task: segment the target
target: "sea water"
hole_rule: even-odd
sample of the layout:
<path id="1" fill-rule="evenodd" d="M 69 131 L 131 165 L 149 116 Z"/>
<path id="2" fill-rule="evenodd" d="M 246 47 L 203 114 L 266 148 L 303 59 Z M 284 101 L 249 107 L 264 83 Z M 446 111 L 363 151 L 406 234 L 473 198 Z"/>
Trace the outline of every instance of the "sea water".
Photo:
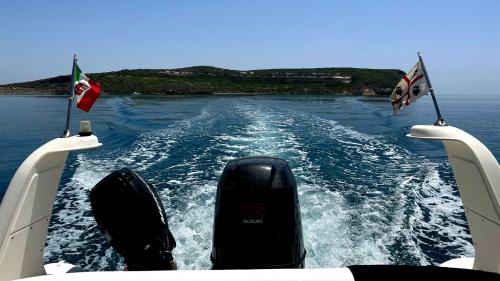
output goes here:
<path id="1" fill-rule="evenodd" d="M 89 201 L 89 190 L 101 179 L 114 170 L 124 167 L 132 168 L 156 187 L 166 209 L 169 225 L 177 241 L 174 255 L 181 269 L 209 269 L 215 195 L 217 183 L 225 164 L 232 159 L 251 156 L 274 156 L 287 160 L 297 179 L 306 251 L 306 268 L 335 267 L 356 264 L 396 264 L 435 265 L 456 257 L 474 255 L 474 250 L 452 172 L 441 142 L 413 140 L 405 136 L 414 124 L 431 124 L 436 120 L 431 98 L 423 98 L 396 117 L 386 97 L 300 96 L 204 96 L 145 98 L 116 97 L 99 99 L 90 113 L 74 110 L 72 127 L 76 132 L 79 120 L 91 120 L 94 133 L 104 145 L 101 149 L 70 154 L 61 182 L 50 225 L 44 256 L 44 262 L 67 261 L 88 270 L 120 270 L 124 263 L 107 243 L 92 217 Z M 63 133 L 67 100 L 63 98 L 2 96 L 0 100 L 0 196 L 2 196 L 17 167 L 37 147 Z M 498 159 L 500 155 L 500 99 L 491 94 L 483 97 L 451 96 L 439 97 L 442 112 L 447 122 L 472 134 L 487 145 Z"/>

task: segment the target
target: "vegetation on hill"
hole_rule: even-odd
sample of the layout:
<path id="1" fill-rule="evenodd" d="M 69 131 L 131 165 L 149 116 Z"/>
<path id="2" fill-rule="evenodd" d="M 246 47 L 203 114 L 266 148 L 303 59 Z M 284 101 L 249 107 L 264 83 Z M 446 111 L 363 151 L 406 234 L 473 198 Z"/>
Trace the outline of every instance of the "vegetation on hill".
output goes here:
<path id="1" fill-rule="evenodd" d="M 145 94 L 200 94 L 225 93 L 307 94 L 363 94 L 367 95 L 384 94 L 389 94 L 404 73 L 400 70 L 390 69 L 331 68 L 273 69 L 241 71 L 205 66 L 194 66 L 185 68 L 169 69 L 142 69 L 124 70 L 101 73 L 89 73 L 87 76 L 100 82 L 103 92 L 110 94 L 130 94 L 135 92 Z M 15 92 L 28 91 L 42 93 L 67 94 L 70 77 L 66 75 L 46 79 L 0 86 L 0 92 Z"/>

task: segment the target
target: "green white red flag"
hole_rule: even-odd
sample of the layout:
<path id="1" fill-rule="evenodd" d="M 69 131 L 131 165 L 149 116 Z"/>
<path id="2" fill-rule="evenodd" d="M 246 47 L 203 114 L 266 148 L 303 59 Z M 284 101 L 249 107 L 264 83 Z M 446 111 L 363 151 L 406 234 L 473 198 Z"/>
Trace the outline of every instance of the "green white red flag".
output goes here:
<path id="1" fill-rule="evenodd" d="M 74 87 L 73 92 L 73 97 L 77 105 L 77 107 L 87 112 L 88 112 L 94 103 L 100 95 L 101 88 L 99 83 L 95 81 L 90 79 L 83 73 L 75 61 L 73 76 L 73 83 Z"/>
<path id="2" fill-rule="evenodd" d="M 394 113 L 398 113 L 404 107 L 408 106 L 419 98 L 427 94 L 430 91 L 427 80 L 423 68 L 419 60 L 415 65 L 399 82 L 393 91 L 390 98 L 394 111 Z"/>

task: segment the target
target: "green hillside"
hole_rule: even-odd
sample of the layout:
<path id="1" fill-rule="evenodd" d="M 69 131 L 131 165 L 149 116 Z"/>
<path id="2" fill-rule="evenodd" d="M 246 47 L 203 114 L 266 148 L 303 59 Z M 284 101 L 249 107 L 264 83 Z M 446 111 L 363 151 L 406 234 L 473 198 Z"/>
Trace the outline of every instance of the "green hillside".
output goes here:
<path id="1" fill-rule="evenodd" d="M 219 68 L 208 66 L 196 66 L 187 68 L 167 69 L 142 69 L 124 70 L 100 73 L 88 73 L 87 76 L 100 82 L 104 93 L 111 94 L 130 94 L 134 92 L 152 95 L 159 94 L 197 94 L 230 93 L 308 94 L 363 94 L 367 95 L 382 94 L 389 94 L 404 73 L 400 70 L 392 69 L 329 68 L 285 69 L 271 69 L 242 71 Z M 25 92 L 67 94 L 70 77 L 67 75 L 34 81 L 4 85 L 0 86 L 0 92 Z"/>

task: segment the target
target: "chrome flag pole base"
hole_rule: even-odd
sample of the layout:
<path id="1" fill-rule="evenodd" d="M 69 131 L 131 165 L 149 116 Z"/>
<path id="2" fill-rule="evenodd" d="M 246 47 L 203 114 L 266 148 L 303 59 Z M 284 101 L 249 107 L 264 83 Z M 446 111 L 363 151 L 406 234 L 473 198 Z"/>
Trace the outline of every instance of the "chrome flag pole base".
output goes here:
<path id="1" fill-rule="evenodd" d="M 448 126 L 445 122 L 443 118 L 438 118 L 434 124 L 436 126 Z"/>
<path id="2" fill-rule="evenodd" d="M 67 138 L 71 136 L 70 130 L 68 128 L 67 131 L 66 129 L 60 137 L 63 138 Z"/>

